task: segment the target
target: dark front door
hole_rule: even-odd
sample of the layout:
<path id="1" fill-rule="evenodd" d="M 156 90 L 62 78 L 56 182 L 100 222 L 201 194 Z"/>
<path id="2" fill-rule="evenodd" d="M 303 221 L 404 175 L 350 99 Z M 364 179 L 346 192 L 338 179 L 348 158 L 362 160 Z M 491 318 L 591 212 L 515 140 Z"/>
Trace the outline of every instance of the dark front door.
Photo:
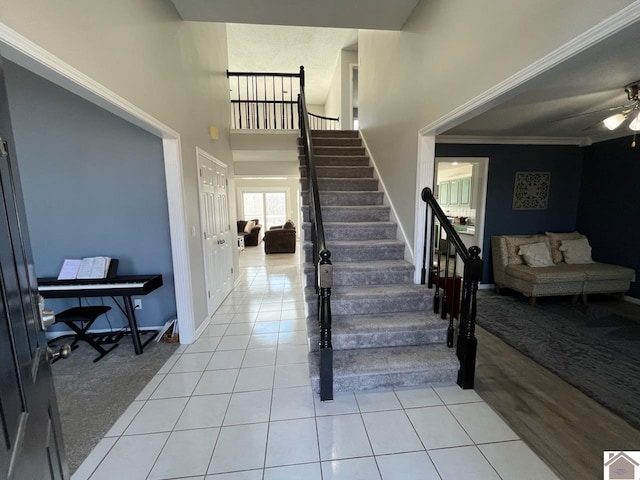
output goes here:
<path id="1" fill-rule="evenodd" d="M 47 347 L 37 299 L 37 286 L 27 230 L 12 133 L 2 63 L 0 58 L 0 302 L 0 457 L 0 478 L 11 480 L 60 480 L 68 478 L 51 372 L 47 355 Z"/>

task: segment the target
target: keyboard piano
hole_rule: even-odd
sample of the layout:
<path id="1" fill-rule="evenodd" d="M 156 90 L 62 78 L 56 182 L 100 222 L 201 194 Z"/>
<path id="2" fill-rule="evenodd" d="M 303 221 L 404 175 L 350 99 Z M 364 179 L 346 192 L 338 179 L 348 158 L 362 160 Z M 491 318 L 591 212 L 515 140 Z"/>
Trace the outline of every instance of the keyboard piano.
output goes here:
<path id="1" fill-rule="evenodd" d="M 108 297 L 123 297 L 124 309 L 116 300 L 116 302 L 127 318 L 136 354 L 142 354 L 144 345 L 152 340 L 153 336 L 143 345 L 141 341 L 131 297 L 145 295 L 157 289 L 162 286 L 162 274 L 148 275 L 117 276 L 103 279 L 90 279 L 58 280 L 54 278 L 38 278 L 38 291 L 44 298 L 69 298 Z"/>
<path id="2" fill-rule="evenodd" d="M 124 296 L 145 295 L 162 286 L 162 275 L 134 275 L 132 276 L 119 276 L 112 278 L 101 279 L 65 280 L 58 280 L 55 278 L 38 278 L 38 289 L 41 295 L 46 298 L 98 297 L 105 296 Z"/>

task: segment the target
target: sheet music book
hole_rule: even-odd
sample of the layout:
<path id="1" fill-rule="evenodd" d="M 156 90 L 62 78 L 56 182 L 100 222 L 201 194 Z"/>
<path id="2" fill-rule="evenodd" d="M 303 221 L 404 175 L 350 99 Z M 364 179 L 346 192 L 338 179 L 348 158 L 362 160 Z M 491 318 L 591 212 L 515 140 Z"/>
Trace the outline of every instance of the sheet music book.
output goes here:
<path id="1" fill-rule="evenodd" d="M 58 280 L 87 279 L 99 279 L 106 278 L 111 260 L 109 257 L 102 257 L 89 257 L 81 259 L 65 259 L 58 276 Z"/>

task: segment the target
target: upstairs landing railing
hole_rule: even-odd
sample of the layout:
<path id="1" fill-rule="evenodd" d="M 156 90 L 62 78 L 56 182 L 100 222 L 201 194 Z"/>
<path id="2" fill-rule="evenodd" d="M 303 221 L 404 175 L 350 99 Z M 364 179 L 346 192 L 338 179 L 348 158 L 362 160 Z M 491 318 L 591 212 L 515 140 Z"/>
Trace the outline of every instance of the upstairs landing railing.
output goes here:
<path id="1" fill-rule="evenodd" d="M 229 79 L 231 110 L 231 125 L 233 129 L 270 130 L 297 130 L 302 128 L 298 111 L 298 96 L 301 91 L 302 73 L 237 72 L 226 71 Z M 334 130 L 339 128 L 339 118 L 328 117 L 307 112 L 307 115 L 311 128 L 315 130 Z"/>
<path id="2" fill-rule="evenodd" d="M 440 313 L 442 319 L 449 319 L 447 333 L 447 347 L 454 347 L 455 321 L 459 320 L 456 351 L 460 366 L 457 378 L 457 384 L 465 389 L 473 388 L 474 383 L 477 342 L 475 331 L 478 285 L 482 276 L 483 261 L 480 257 L 481 248 L 474 246 L 467 249 L 435 198 L 431 189 L 427 187 L 423 189 L 421 195 L 426 204 L 426 221 L 424 237 L 423 260 L 421 275 L 421 284 L 427 283 L 429 288 L 435 288 L 433 305 L 434 313 Z M 458 274 L 458 258 L 463 263 L 462 278 Z M 427 244 L 432 245 L 427 252 Z"/>
<path id="3" fill-rule="evenodd" d="M 320 359 L 319 372 L 320 400 L 333 400 L 333 363 L 331 303 L 331 291 L 333 279 L 333 272 L 330 252 L 326 247 L 319 192 L 315 157 L 313 151 L 309 118 L 306 104 L 304 84 L 304 67 L 300 66 L 300 91 L 298 104 L 300 129 L 308 179 L 309 211 L 309 217 L 311 225 L 311 239 L 313 246 L 312 260 L 315 270 L 315 288 L 317 299 L 318 326 L 320 330 L 319 353 Z"/>

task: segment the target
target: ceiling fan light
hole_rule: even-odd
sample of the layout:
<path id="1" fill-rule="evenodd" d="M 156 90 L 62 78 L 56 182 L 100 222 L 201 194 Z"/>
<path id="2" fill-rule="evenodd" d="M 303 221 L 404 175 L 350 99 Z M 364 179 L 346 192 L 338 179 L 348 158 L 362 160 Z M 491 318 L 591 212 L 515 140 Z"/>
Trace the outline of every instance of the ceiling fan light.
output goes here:
<path id="1" fill-rule="evenodd" d="M 614 130 L 625 120 L 626 116 L 620 113 L 617 113 L 606 118 L 603 122 L 606 127 L 610 130 Z"/>
<path id="2" fill-rule="evenodd" d="M 640 131 L 640 113 L 639 115 L 635 117 L 629 125 L 629 128 L 634 131 Z"/>

